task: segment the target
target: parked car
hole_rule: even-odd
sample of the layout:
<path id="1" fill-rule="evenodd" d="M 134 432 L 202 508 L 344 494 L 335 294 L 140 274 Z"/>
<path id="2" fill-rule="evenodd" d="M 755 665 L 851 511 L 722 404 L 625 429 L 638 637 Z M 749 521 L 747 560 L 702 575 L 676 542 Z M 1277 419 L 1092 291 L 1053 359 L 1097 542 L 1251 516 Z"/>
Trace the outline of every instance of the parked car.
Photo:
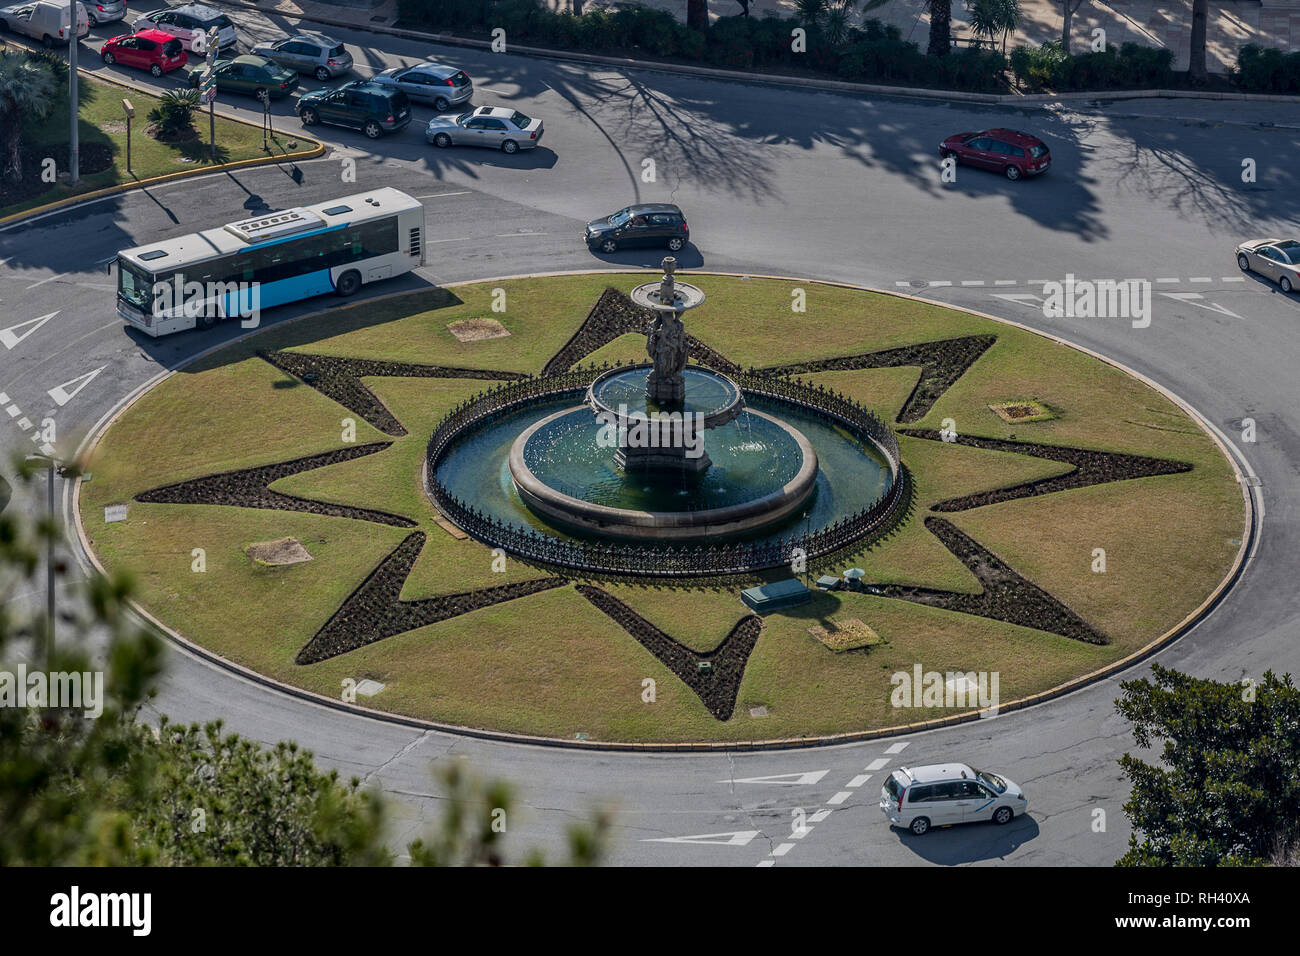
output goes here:
<path id="1" fill-rule="evenodd" d="M 1290 293 L 1300 286 L 1300 240 L 1260 239 L 1241 243 L 1237 248 L 1237 262 L 1242 271 L 1253 272 L 1276 282 L 1283 293 Z"/>
<path id="2" fill-rule="evenodd" d="M 156 77 L 186 65 L 188 58 L 180 39 L 156 30 L 143 30 L 138 33 L 110 38 L 103 45 L 100 52 L 103 63 L 110 65 L 115 63 L 147 70 Z"/>
<path id="3" fill-rule="evenodd" d="M 297 111 L 303 125 L 308 126 L 323 123 L 359 129 L 372 139 L 404 128 L 411 120 L 411 107 L 409 98 L 399 90 L 365 81 L 352 81 L 334 89 L 312 91 L 300 96 Z"/>
<path id="4" fill-rule="evenodd" d="M 927 833 L 932 827 L 983 821 L 1005 824 L 1027 810 L 1027 800 L 1019 786 L 999 774 L 976 770 L 966 764 L 948 763 L 895 770 L 887 777 L 881 791 L 880 806 L 891 825 L 908 829 L 917 836 Z"/>
<path id="5" fill-rule="evenodd" d="M 1001 172 L 1009 179 L 1014 181 L 1026 176 L 1038 175 L 1046 171 L 1051 163 L 1050 151 L 1042 141 L 1032 135 L 1014 130 L 996 128 L 980 132 L 967 132 L 948 137 L 939 145 L 939 153 L 942 158 L 955 157 L 958 163 Z"/>
<path id="6" fill-rule="evenodd" d="M 608 254 L 622 248 L 652 246 L 665 246 L 672 251 L 679 251 L 689 240 L 689 229 L 683 213 L 677 205 L 663 203 L 648 203 L 626 207 L 611 215 L 588 222 L 583 236 L 589 247 Z"/>
<path id="7" fill-rule="evenodd" d="M 433 62 L 424 62 L 413 66 L 392 68 L 381 72 L 372 78 L 372 82 L 382 85 L 395 86 L 413 100 L 429 104 L 441 112 L 469 101 L 473 94 L 473 83 L 465 73 L 457 68 Z"/>
<path id="8" fill-rule="evenodd" d="M 272 98 L 287 96 L 299 87 L 299 79 L 296 73 L 280 66 L 265 57 L 248 54 L 226 60 L 218 59 L 213 66 L 217 91 L 261 96 L 263 91 Z M 193 88 L 199 87 L 207 67 L 203 66 L 191 70 L 189 77 L 189 86 Z"/>
<path id="9" fill-rule="evenodd" d="M 87 11 L 90 26 L 121 20 L 125 18 L 127 10 L 124 0 L 81 0 Z"/>
<path id="10" fill-rule="evenodd" d="M 251 52 L 268 58 L 285 68 L 301 73 L 314 75 L 317 80 L 326 81 L 349 71 L 353 65 L 353 58 L 343 44 L 331 38 L 314 34 L 298 34 L 283 39 L 255 46 Z"/>
<path id="11" fill-rule="evenodd" d="M 0 28 L 27 36 L 40 41 L 47 48 L 67 43 L 71 17 L 68 3 L 59 3 L 52 0 L 37 0 L 33 2 L 16 4 L 0 10 Z M 83 4 L 79 2 L 76 6 L 77 14 L 77 36 L 79 40 L 89 34 L 89 17 Z"/>
<path id="12" fill-rule="evenodd" d="M 544 132 L 543 121 L 528 116 L 516 110 L 502 107 L 481 107 L 454 117 L 437 115 L 428 122 L 425 140 L 442 149 L 454 145 L 476 146 L 499 149 L 511 155 L 522 149 L 533 149 L 539 144 Z"/>
<path id="13" fill-rule="evenodd" d="M 237 44 L 238 40 L 234 26 L 227 16 L 214 8 L 197 2 L 151 12 L 133 23 L 133 30 L 156 29 L 179 38 L 188 52 L 205 53 L 207 33 L 213 27 L 218 28 L 218 42 L 220 51 L 225 51 Z"/>

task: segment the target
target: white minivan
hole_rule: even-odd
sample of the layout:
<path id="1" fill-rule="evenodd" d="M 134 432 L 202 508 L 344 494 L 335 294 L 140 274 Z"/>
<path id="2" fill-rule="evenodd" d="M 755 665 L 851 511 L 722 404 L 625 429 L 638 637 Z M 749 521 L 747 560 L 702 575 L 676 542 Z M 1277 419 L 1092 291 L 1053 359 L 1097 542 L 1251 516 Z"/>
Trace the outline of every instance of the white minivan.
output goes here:
<path id="1" fill-rule="evenodd" d="M 881 792 L 880 806 L 891 825 L 906 828 L 919 837 L 933 827 L 984 821 L 1005 824 L 1027 809 L 1027 801 L 1020 787 L 998 774 L 976 770 L 965 764 L 950 763 L 895 770 L 886 780 Z"/>
<path id="2" fill-rule="evenodd" d="M 17 4 L 0 9 L 0 26 L 7 30 L 39 40 L 47 48 L 68 44 L 68 30 L 71 18 L 68 3 L 51 0 L 34 0 L 34 2 Z M 88 13 L 82 3 L 77 3 L 77 38 L 81 39 L 88 35 L 90 30 Z"/>

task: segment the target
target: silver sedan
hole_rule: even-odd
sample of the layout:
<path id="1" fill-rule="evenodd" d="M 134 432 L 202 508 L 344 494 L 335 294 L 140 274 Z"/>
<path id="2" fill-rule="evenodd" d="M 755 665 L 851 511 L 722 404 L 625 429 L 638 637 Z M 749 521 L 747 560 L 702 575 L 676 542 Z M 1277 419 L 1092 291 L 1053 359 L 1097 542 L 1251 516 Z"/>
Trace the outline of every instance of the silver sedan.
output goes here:
<path id="1" fill-rule="evenodd" d="M 426 127 L 426 138 L 429 143 L 442 148 L 458 145 L 478 146 L 499 149 L 511 155 L 521 149 L 531 149 L 537 146 L 543 136 L 543 123 L 518 111 L 502 107 L 483 107 L 455 116 L 435 116 Z"/>
<path id="2" fill-rule="evenodd" d="M 1300 240 L 1263 239 L 1244 242 L 1237 247 L 1237 262 L 1242 271 L 1254 272 L 1277 283 L 1283 293 L 1289 293 L 1300 286 Z"/>

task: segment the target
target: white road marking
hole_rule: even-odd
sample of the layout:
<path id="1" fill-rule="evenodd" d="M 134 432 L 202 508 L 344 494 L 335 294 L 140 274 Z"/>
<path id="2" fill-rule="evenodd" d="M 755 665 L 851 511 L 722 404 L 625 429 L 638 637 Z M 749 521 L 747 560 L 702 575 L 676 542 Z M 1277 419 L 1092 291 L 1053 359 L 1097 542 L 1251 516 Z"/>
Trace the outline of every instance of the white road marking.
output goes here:
<path id="1" fill-rule="evenodd" d="M 1229 277 L 1222 277 L 1220 282 L 1229 283 L 1244 283 L 1247 279 L 1242 276 L 1231 276 Z"/>
<path id="2" fill-rule="evenodd" d="M 847 785 L 851 789 L 855 789 L 866 783 L 870 778 L 872 774 L 859 774 L 852 779 Z"/>
<path id="3" fill-rule="evenodd" d="M 63 273 L 61 274 L 57 274 L 35 283 L 26 287 L 29 290 L 34 289 L 40 286 L 70 274 L 71 273 Z"/>
<path id="4" fill-rule="evenodd" d="M 902 742 L 896 743 L 886 749 L 885 753 L 891 755 L 900 753 L 909 746 L 910 741 L 906 741 Z"/>
<path id="5" fill-rule="evenodd" d="M 639 842 L 658 842 L 682 844 L 732 846 L 745 847 L 760 833 L 756 830 L 747 830 L 667 838 L 644 839 Z"/>
<path id="6" fill-rule="evenodd" d="M 1209 283 L 1213 281 L 1211 277 L 1191 277 L 1189 281 L 1193 283 Z"/>
<path id="7" fill-rule="evenodd" d="M 104 365 L 94 370 L 48 390 L 47 394 L 61 407 L 65 405 L 90 383 L 99 374 L 108 366 Z"/>
<path id="8" fill-rule="evenodd" d="M 929 282 L 930 287 L 947 287 L 952 286 L 952 282 L 943 280 L 933 280 Z"/>
<path id="9" fill-rule="evenodd" d="M 419 200 L 423 200 L 441 198 L 452 196 L 469 194 L 472 191 L 456 191 L 452 192 L 448 192 L 414 197 Z"/>
<path id="10" fill-rule="evenodd" d="M 38 330 L 47 322 L 59 314 L 59 310 L 30 320 L 24 321 L 4 329 L 0 330 L 0 341 L 7 349 L 11 350 L 29 336 Z M 29 326 L 32 327 L 21 334 L 17 334 L 16 330 Z"/>
<path id="11" fill-rule="evenodd" d="M 6 405 L 10 401 L 7 393 L 0 392 L 0 406 Z"/>
<path id="12" fill-rule="evenodd" d="M 960 284 L 964 287 L 979 287 L 985 285 L 985 280 L 962 280 Z"/>
<path id="13" fill-rule="evenodd" d="M 1242 317 L 1213 302 L 1205 303 L 1195 300 L 1200 300 L 1204 297 L 1198 293 L 1162 293 L 1162 296 L 1185 302 L 1194 306 L 1239 319 Z"/>
<path id="14" fill-rule="evenodd" d="M 1017 284 L 1017 280 L 995 280 L 994 283 L 995 286 L 1013 286 Z"/>
<path id="15" fill-rule="evenodd" d="M 544 236 L 548 234 L 547 232 L 517 232 L 519 233 L 503 234 L 497 234 L 493 237 L 500 238 L 510 238 L 525 237 Z"/>
<path id="16" fill-rule="evenodd" d="M 6 410 L 11 418 L 17 418 L 22 412 L 16 404 L 11 404 Z"/>
<path id="17" fill-rule="evenodd" d="M 454 238 L 436 240 L 427 240 L 425 244 L 435 244 L 451 242 L 466 241 L 472 237 L 456 237 Z"/>
<path id="18" fill-rule="evenodd" d="M 783 856 L 787 853 L 794 847 L 794 843 L 784 843 L 779 845 L 771 851 L 771 857 L 779 857 Z"/>
<path id="19" fill-rule="evenodd" d="M 851 796 L 853 795 L 851 791 L 845 790 L 837 793 L 826 801 L 828 805 L 837 806 L 841 804 Z"/>
<path id="20" fill-rule="evenodd" d="M 1014 302 L 1020 305 L 1030 308 L 1037 309 L 1045 300 L 1041 297 L 1033 293 L 991 293 L 992 296 L 998 298 Z"/>
<path id="21" fill-rule="evenodd" d="M 820 770 L 797 773 L 791 773 L 718 781 L 719 783 L 797 785 L 806 785 L 817 784 L 830 770 Z"/>
<path id="22" fill-rule="evenodd" d="M 830 809 L 825 808 L 818 811 L 808 818 L 809 823 L 819 823 L 828 818 L 833 811 Z"/>
<path id="23" fill-rule="evenodd" d="M 1157 284 L 1178 284 L 1181 280 L 1178 278 L 1158 278 L 1155 280 Z"/>
<path id="24" fill-rule="evenodd" d="M 27 417 L 23 417 L 16 423 L 21 430 L 26 431 L 32 427 L 32 422 Z"/>
<path id="25" fill-rule="evenodd" d="M 791 833 L 791 839 L 801 839 L 815 828 L 811 825 L 806 823 L 803 827 L 799 828 L 793 829 Z"/>
<path id="26" fill-rule="evenodd" d="M 757 865 L 759 867 L 771 867 L 775 865 L 775 860 L 770 859 L 760 861 Z"/>
<path id="27" fill-rule="evenodd" d="M 886 758 L 882 757 L 871 762 L 865 769 L 868 772 L 873 772 L 881 769 L 886 766 L 890 761 Z"/>

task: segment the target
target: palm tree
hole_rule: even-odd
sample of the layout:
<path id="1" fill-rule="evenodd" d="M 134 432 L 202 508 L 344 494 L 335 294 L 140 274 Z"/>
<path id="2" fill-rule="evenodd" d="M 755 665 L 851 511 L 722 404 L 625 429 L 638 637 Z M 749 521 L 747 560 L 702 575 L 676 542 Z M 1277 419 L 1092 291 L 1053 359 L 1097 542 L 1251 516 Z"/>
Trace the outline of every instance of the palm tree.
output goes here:
<path id="1" fill-rule="evenodd" d="M 951 44 L 951 0 L 927 0 L 930 20 L 928 51 L 929 55 L 936 56 L 945 56 L 949 52 Z"/>
<path id="2" fill-rule="evenodd" d="M 708 4 L 707 0 L 687 0 L 687 27 L 700 31 L 706 31 L 709 25 Z"/>
<path id="3" fill-rule="evenodd" d="M 1206 59 L 1208 0 L 1193 0 L 1189 55 L 1189 77 L 1195 83 L 1205 83 L 1208 78 Z"/>
<path id="4" fill-rule="evenodd" d="M 14 183 L 22 179 L 21 152 L 21 135 L 24 119 L 44 119 L 53 108 L 58 84 L 48 66 L 30 59 L 22 52 L 11 50 L 0 51 L 0 143 L 4 151 L 3 175 Z"/>
<path id="5" fill-rule="evenodd" d="M 995 45 L 997 35 L 1001 34 L 1004 54 L 1008 34 L 1017 28 L 1021 19 L 1019 0 L 968 0 L 968 9 L 970 13 L 972 27 L 977 35 L 985 37 L 990 45 Z"/>

